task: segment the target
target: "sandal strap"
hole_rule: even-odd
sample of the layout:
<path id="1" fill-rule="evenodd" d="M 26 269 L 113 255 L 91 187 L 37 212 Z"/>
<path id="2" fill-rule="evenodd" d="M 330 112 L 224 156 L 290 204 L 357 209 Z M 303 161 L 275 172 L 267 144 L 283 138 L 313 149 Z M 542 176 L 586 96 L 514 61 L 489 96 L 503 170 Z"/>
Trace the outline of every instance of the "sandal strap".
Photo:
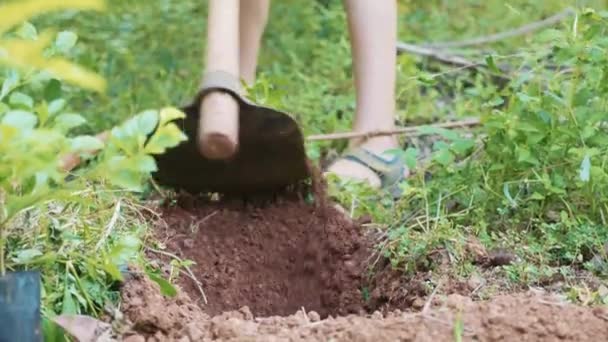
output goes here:
<path id="1" fill-rule="evenodd" d="M 403 177 L 404 169 L 404 163 L 401 157 L 397 155 L 390 160 L 388 160 L 379 155 L 362 148 L 356 148 L 346 153 L 343 158 L 357 162 L 367 167 L 376 173 L 380 179 L 383 187 L 389 187 L 394 185 L 400 181 Z"/>

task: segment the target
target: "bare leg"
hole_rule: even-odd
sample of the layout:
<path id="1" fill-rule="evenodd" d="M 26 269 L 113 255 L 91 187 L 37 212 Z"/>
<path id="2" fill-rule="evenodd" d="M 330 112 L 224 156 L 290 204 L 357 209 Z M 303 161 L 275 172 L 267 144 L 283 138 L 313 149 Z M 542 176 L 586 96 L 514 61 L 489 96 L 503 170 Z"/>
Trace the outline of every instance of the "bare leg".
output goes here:
<path id="1" fill-rule="evenodd" d="M 353 130 L 363 132 L 377 130 L 394 129 L 396 66 L 397 16 L 397 7 L 396 0 L 381 0 L 377 1 L 361 0 L 344 0 L 347 13 L 353 58 L 357 103 Z M 338 175 L 367 181 L 373 186 L 380 186 L 380 181 L 377 175 L 371 170 L 360 164 L 347 160 L 339 160 L 330 167 L 328 171 Z M 379 153 L 398 147 L 398 141 L 392 137 L 380 137 L 361 141 L 355 140 L 351 142 L 351 146 L 361 146 L 372 152 Z"/>
<path id="2" fill-rule="evenodd" d="M 246 83 L 250 85 L 255 81 L 257 62 L 261 41 L 268 18 L 270 0 L 240 0 L 240 4 L 241 8 L 240 13 L 240 72 L 241 76 Z"/>

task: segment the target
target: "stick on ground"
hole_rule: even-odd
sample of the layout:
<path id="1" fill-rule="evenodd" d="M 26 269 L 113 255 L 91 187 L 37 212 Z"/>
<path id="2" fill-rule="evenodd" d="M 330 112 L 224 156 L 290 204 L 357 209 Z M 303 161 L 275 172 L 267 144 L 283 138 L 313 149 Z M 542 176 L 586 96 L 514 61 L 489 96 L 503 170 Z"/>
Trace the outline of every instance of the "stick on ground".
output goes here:
<path id="1" fill-rule="evenodd" d="M 453 42 L 440 42 L 423 44 L 424 47 L 438 49 L 458 48 L 483 45 L 514 37 L 520 35 L 524 35 L 543 28 L 548 27 L 560 22 L 576 12 L 570 7 L 558 13 L 539 21 L 526 24 L 514 29 L 497 33 L 492 35 L 484 36 Z"/>
<path id="2" fill-rule="evenodd" d="M 410 136 L 420 136 L 425 134 L 421 129 L 428 127 L 449 129 L 450 128 L 469 127 L 478 125 L 481 121 L 476 118 L 470 118 L 464 120 L 426 125 L 402 127 L 391 130 L 364 132 L 346 132 L 325 134 L 311 135 L 306 138 L 307 141 L 340 140 L 338 139 L 366 138 L 404 134 L 408 134 Z"/>

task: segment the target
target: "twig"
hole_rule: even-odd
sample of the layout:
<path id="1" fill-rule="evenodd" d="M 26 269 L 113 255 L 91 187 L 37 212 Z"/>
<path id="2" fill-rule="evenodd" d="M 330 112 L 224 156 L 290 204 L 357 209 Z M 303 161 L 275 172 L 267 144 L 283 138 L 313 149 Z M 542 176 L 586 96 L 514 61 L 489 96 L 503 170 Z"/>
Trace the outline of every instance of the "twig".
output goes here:
<path id="1" fill-rule="evenodd" d="M 172 253 L 164 251 L 151 248 L 146 246 L 145 249 L 151 252 L 158 254 L 164 255 L 177 260 L 186 271 L 187 275 L 195 284 L 200 293 L 205 304 L 208 304 L 207 298 L 204 291 L 202 287 L 202 283 L 198 280 L 190 268 L 186 265 L 184 265 L 183 259 Z"/>
<path id="2" fill-rule="evenodd" d="M 301 310 L 302 314 L 303 313 L 305 320 L 306 318 L 306 323 L 311 323 L 310 319 L 304 307 L 302 305 Z"/>
<path id="3" fill-rule="evenodd" d="M 426 47 L 407 43 L 403 42 L 397 42 L 397 52 L 404 52 L 423 56 L 435 59 L 444 63 L 469 68 L 475 67 L 486 64 L 484 63 L 476 63 L 469 60 L 465 58 L 455 55 L 450 54 L 444 51 L 439 50 L 435 48 Z"/>
<path id="4" fill-rule="evenodd" d="M 420 136 L 428 134 L 420 130 L 428 127 L 449 129 L 447 128 L 469 127 L 478 125 L 481 121 L 476 118 L 470 118 L 462 120 L 428 125 L 411 126 L 398 128 L 391 130 L 382 130 L 367 132 L 347 132 L 313 135 L 306 137 L 307 142 L 308 141 L 332 140 L 358 138 L 364 138 L 366 139 L 371 137 L 386 136 L 404 134 L 410 134 L 410 136 Z"/>
<path id="5" fill-rule="evenodd" d="M 495 42 L 517 36 L 526 34 L 557 23 L 563 20 L 576 12 L 571 8 L 566 8 L 565 10 L 542 20 L 530 23 L 511 30 L 506 31 L 490 35 L 473 38 L 455 42 L 440 42 L 424 44 L 423 46 L 427 48 L 443 49 L 450 48 L 457 48 L 482 45 Z"/>
<path id="6" fill-rule="evenodd" d="M 110 235 L 116 223 L 120 213 L 122 200 L 120 199 L 119 198 L 115 206 L 114 211 L 110 220 L 106 228 L 104 233 L 96 245 L 95 249 L 96 251 L 100 249 L 101 247 L 105 242 L 105 241 Z"/>
<path id="7" fill-rule="evenodd" d="M 193 233 L 199 230 L 200 229 L 200 225 L 205 222 L 212 217 L 218 213 L 218 210 L 216 210 L 211 213 L 207 215 L 195 223 L 196 224 L 191 225 L 191 230 Z"/>
<path id="8" fill-rule="evenodd" d="M 428 313 L 432 304 L 432 302 L 435 296 L 439 289 L 442 285 L 441 281 L 435 288 L 425 303 L 422 310 L 421 309 L 421 314 L 425 317 Z"/>

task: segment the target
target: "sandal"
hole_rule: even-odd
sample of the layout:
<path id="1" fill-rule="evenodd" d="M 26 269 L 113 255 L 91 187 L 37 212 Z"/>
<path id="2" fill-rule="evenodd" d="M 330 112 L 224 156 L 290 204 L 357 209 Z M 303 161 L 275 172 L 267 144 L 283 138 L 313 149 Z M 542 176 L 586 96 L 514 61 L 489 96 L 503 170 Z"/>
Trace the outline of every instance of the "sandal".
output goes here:
<path id="1" fill-rule="evenodd" d="M 400 186 L 400 182 L 404 180 L 406 168 L 405 161 L 402 156 L 398 154 L 389 160 L 364 148 L 355 148 L 344 154 L 342 158 L 348 160 L 353 161 L 368 168 L 377 174 L 381 182 L 381 189 L 387 190 L 394 198 L 400 197 L 402 193 Z"/>

